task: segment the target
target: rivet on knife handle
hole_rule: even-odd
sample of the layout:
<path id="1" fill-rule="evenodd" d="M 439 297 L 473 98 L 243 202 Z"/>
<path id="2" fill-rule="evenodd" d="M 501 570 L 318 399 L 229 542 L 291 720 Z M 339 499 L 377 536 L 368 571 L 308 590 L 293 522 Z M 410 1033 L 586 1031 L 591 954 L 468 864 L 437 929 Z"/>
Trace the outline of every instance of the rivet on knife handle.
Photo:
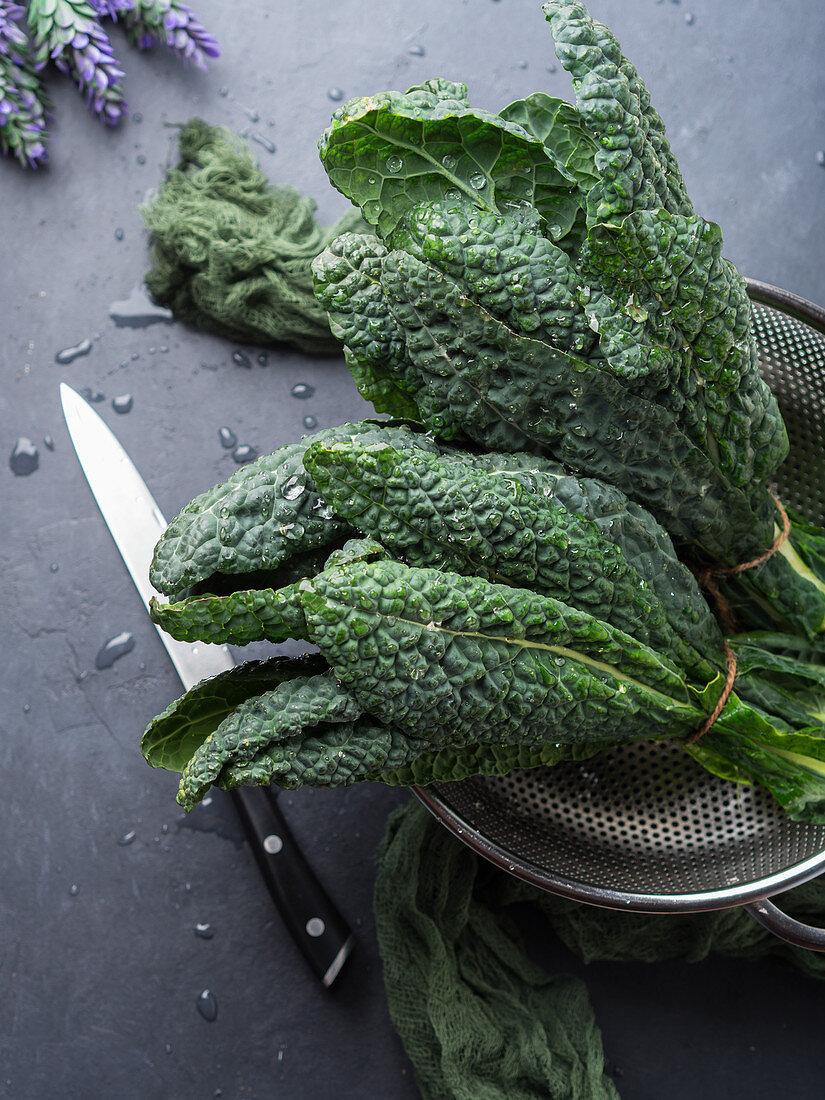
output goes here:
<path id="1" fill-rule="evenodd" d="M 272 792 L 264 787 L 235 789 L 232 794 L 261 872 L 283 919 L 316 975 L 328 989 L 337 978 L 355 943 L 352 931 L 309 867 L 291 832 Z"/>

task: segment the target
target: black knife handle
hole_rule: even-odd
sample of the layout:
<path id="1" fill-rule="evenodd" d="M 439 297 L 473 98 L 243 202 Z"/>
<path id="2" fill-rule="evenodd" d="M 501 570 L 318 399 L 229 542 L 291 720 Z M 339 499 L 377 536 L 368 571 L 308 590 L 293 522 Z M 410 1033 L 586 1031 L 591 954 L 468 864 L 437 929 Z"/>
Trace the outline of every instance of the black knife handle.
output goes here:
<path id="1" fill-rule="evenodd" d="M 330 988 L 338 976 L 355 943 L 352 930 L 318 881 L 297 844 L 271 790 L 265 787 L 236 788 L 231 793 L 259 867 L 284 922 L 318 978 L 326 988 Z"/>

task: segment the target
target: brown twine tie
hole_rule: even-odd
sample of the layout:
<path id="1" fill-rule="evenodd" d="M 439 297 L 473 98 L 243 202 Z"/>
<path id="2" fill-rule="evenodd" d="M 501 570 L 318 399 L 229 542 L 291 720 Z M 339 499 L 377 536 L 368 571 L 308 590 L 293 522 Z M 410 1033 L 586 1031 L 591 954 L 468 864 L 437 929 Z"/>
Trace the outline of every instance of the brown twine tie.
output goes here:
<path id="1" fill-rule="evenodd" d="M 684 744 L 692 744 L 696 742 L 707 733 L 719 717 L 727 702 L 732 690 L 736 675 L 737 665 L 736 657 L 730 646 L 725 641 L 724 648 L 727 665 L 727 673 L 724 687 L 713 710 L 698 729 L 686 737 L 682 739 Z"/>
<path id="2" fill-rule="evenodd" d="M 790 520 L 786 510 L 777 497 L 771 493 L 772 498 L 782 519 L 782 530 L 770 548 L 756 558 L 732 567 L 714 567 L 706 569 L 693 569 L 697 582 L 710 593 L 714 600 L 728 632 L 734 634 L 736 627 L 730 607 L 713 577 L 739 574 L 759 566 L 771 558 L 789 537 L 790 531 Z M 708 732 L 720 715 L 726 704 L 731 693 L 735 679 L 737 666 L 736 656 L 726 641 L 724 646 L 727 668 L 725 685 L 712 712 L 698 729 L 687 737 L 682 739 L 685 744 L 695 743 Z"/>
<path id="3" fill-rule="evenodd" d="M 782 519 L 782 529 L 772 545 L 762 554 L 746 562 L 732 567 L 716 566 L 708 568 L 690 567 L 700 586 L 707 590 L 713 598 L 728 633 L 736 633 L 736 624 L 728 602 L 722 593 L 714 578 L 718 576 L 729 576 L 739 574 L 760 566 L 774 555 L 790 536 L 790 520 L 786 510 L 779 499 L 771 492 L 771 496 Z"/>

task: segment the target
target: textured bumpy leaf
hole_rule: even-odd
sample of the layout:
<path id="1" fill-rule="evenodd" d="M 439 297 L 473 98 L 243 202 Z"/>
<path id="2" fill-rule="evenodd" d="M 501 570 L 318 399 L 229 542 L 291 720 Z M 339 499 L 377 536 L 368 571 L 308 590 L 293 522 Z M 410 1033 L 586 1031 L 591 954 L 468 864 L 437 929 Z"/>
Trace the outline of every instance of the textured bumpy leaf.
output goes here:
<path id="1" fill-rule="evenodd" d="M 419 785 L 423 786 L 436 782 L 457 781 L 477 775 L 505 775 L 511 771 L 554 765 L 563 761 L 581 761 L 589 758 L 610 745 L 588 743 L 577 745 L 548 744 L 524 746 L 479 745 L 462 748 L 447 747 L 431 753 L 423 753 L 407 765 L 383 772 L 373 777 L 388 785 L 399 786 Z"/>
<path id="2" fill-rule="evenodd" d="M 335 239 L 312 263 L 316 296 L 327 312 L 331 331 L 345 346 L 346 361 L 360 392 L 378 411 L 401 417 L 418 418 L 419 412 L 412 397 L 399 385 L 398 374 L 405 360 L 404 341 L 388 308 L 379 282 L 380 264 L 388 249 L 377 237 L 367 234 L 345 234 Z M 395 368 L 395 379 L 388 368 Z"/>
<path id="3" fill-rule="evenodd" d="M 177 801 L 188 811 L 201 799 L 227 763 L 244 764 L 273 743 L 300 735 L 305 730 L 326 722 L 348 722 L 360 716 L 360 708 L 350 693 L 341 687 L 328 672 L 315 675 L 293 677 L 271 690 L 241 703 L 210 733 L 192 755 L 182 772 Z"/>
<path id="4" fill-rule="evenodd" d="M 665 125 L 650 104 L 650 97 L 636 70 L 623 55 L 616 39 L 604 25 L 593 20 L 584 6 L 576 0 L 552 0 L 542 6 L 551 27 L 559 60 L 572 75 L 579 113 L 592 133 L 600 139 L 594 162 L 601 181 L 588 194 L 588 220 L 613 221 L 633 210 L 663 207 L 676 213 L 693 213 L 682 178 L 665 136 Z"/>
<path id="5" fill-rule="evenodd" d="M 446 425 L 455 425 L 474 440 L 492 450 L 543 449 L 578 472 L 610 482 L 644 505 L 679 540 L 697 542 L 721 560 L 741 560 L 741 553 L 758 553 L 769 543 L 774 509 L 769 498 L 762 502 L 763 515 L 756 514 L 752 500 L 727 482 L 707 457 L 686 438 L 665 408 L 629 395 L 612 375 L 577 357 L 517 334 L 462 294 L 449 278 L 404 252 L 392 252 L 382 264 L 382 282 L 395 318 L 404 329 L 408 355 L 419 378 L 415 397 L 426 426 L 443 433 Z M 751 530 L 744 535 L 731 523 L 731 515 L 745 516 Z M 704 503 L 697 514 L 696 499 Z"/>
<path id="6" fill-rule="evenodd" d="M 506 584 L 522 586 L 592 614 L 653 647 L 668 650 L 683 667 L 712 679 L 716 671 L 682 639 L 669 620 L 667 610 L 614 544 L 603 539 L 596 524 L 527 487 L 522 480 L 423 452 L 403 454 L 389 445 L 350 442 L 313 444 L 304 460 L 316 486 L 337 511 L 361 530 L 378 536 L 392 552 L 411 564 L 453 570 Z M 690 578 L 689 598 L 695 594 L 695 582 Z"/>
<path id="7" fill-rule="evenodd" d="M 362 209 L 364 217 L 384 239 L 391 235 L 418 202 L 463 195 L 480 209 L 500 213 L 526 206 L 534 207 L 546 221 L 550 237 L 561 239 L 573 225 L 581 205 L 573 178 L 557 164 L 543 143 L 516 125 L 488 112 L 469 108 L 465 99 L 449 99 L 424 86 L 402 93 L 392 91 L 348 102 L 334 113 L 331 124 L 319 142 L 320 157 L 332 183 Z"/>
<path id="8" fill-rule="evenodd" d="M 534 93 L 512 103 L 499 112 L 500 117 L 516 124 L 540 140 L 553 156 L 574 178 L 580 191 L 585 195 L 600 179 L 595 167 L 595 159 L 599 149 L 599 144 L 574 106 L 563 100 L 540 93 Z"/>
<path id="9" fill-rule="evenodd" d="M 721 643 L 721 634 L 693 575 L 679 560 L 668 533 L 651 515 L 614 486 L 600 480 L 576 477 L 559 464 L 527 453 L 501 454 L 487 452 L 473 456 L 443 455 L 443 461 L 471 461 L 474 465 L 525 485 L 529 490 L 591 520 L 604 538 L 616 544 L 629 564 L 642 576 L 667 610 L 669 620 L 687 642 L 702 654 L 718 653 Z"/>
<path id="10" fill-rule="evenodd" d="M 617 225 L 592 227 L 582 258 L 583 276 L 590 282 L 600 281 L 601 288 L 622 306 L 629 303 L 646 314 L 646 327 L 661 339 L 668 333 L 671 345 L 681 344 L 683 389 L 688 390 L 690 414 L 704 424 L 707 451 L 732 483 L 747 488 L 773 474 L 788 453 L 787 435 L 775 399 L 759 374 L 757 348 L 750 327 L 750 305 L 744 280 L 722 254 L 722 239 L 719 227 L 702 219 L 659 210 L 634 212 Z"/>
<path id="11" fill-rule="evenodd" d="M 539 744 L 548 741 L 548 730 L 563 729 L 565 742 L 608 741 L 674 735 L 694 729 L 703 714 L 689 702 L 690 692 L 683 675 L 667 659 L 615 628 L 549 598 L 472 577 L 381 561 L 356 569 L 349 566 L 327 571 L 302 585 L 302 597 L 310 636 L 364 710 L 390 725 L 431 740 L 433 749 L 455 743 Z"/>
<path id="12" fill-rule="evenodd" d="M 297 658 L 276 657 L 266 661 L 249 662 L 231 669 L 199 684 L 173 703 L 149 725 L 141 740 L 141 751 L 150 766 L 182 772 L 191 758 L 207 738 L 236 707 L 247 700 L 296 677 L 306 677 L 321 673 L 328 667 L 324 659 L 315 654 Z"/>
<path id="13" fill-rule="evenodd" d="M 275 569 L 297 554 L 337 544 L 354 533 L 316 492 L 303 466 L 303 454 L 313 439 L 386 436 L 402 446 L 415 438 L 415 446 L 437 449 L 433 439 L 404 427 L 382 427 L 379 421 L 364 421 L 327 429 L 304 438 L 300 443 L 287 445 L 243 467 L 229 479 L 195 498 L 170 524 L 157 544 L 149 578 L 157 590 L 171 596 L 218 573 L 238 574 Z"/>
<path id="14" fill-rule="evenodd" d="M 464 200 L 443 200 L 416 206 L 402 229 L 392 235 L 393 249 L 401 249 L 441 270 L 452 278 L 463 293 L 477 300 L 485 309 L 519 333 L 541 339 L 560 349 L 587 353 L 596 341 L 577 296 L 579 276 L 564 251 L 545 238 L 535 210 L 505 215 L 486 213 Z M 403 349 L 403 335 L 397 340 Z"/>
<path id="15" fill-rule="evenodd" d="M 370 539 L 353 539 L 329 554 L 302 555 L 287 564 L 298 569 L 285 567 L 273 574 L 261 574 L 265 582 L 256 587 L 193 595 L 174 603 L 163 603 L 154 598 L 150 603 L 150 618 L 174 638 L 184 641 L 231 644 L 241 646 L 261 640 L 277 643 L 292 639 L 305 639 L 307 627 L 298 593 L 297 581 L 316 575 L 322 567 L 376 559 L 388 556 L 385 548 Z M 293 576 L 292 582 L 270 586 L 265 581 L 278 579 L 282 582 Z M 259 574 L 250 574 L 243 577 L 252 584 Z"/>
<path id="16" fill-rule="evenodd" d="M 150 618 L 174 638 L 184 641 L 203 641 L 209 643 L 227 643 L 241 646 L 256 641 L 282 642 L 288 639 L 300 639 L 306 637 L 306 624 L 297 596 L 297 583 L 276 590 L 271 588 L 240 590 L 221 596 L 207 594 L 172 603 L 161 603 L 154 598 L 150 605 Z"/>
<path id="17" fill-rule="evenodd" d="M 367 715 L 354 721 L 333 725 L 321 724 L 305 733 L 271 745 L 248 762 L 227 764 L 218 776 L 217 785 L 224 789 L 232 789 L 238 786 L 273 783 L 286 788 L 305 786 L 338 787 L 373 778 L 388 768 L 398 771 L 420 755 L 428 742 L 408 736 L 396 728 L 381 726 Z"/>

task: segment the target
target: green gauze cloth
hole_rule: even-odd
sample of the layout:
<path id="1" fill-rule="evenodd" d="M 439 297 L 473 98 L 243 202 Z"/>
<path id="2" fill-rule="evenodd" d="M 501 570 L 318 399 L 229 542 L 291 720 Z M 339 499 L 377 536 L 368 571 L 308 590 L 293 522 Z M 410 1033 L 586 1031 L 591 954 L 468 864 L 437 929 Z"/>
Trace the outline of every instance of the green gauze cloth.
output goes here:
<path id="1" fill-rule="evenodd" d="M 536 903 L 565 944 L 585 960 L 657 961 L 677 958 L 695 962 L 713 953 L 735 956 L 783 955 L 813 977 L 825 978 L 825 956 L 781 942 L 740 907 L 702 914 L 644 915 L 598 909 L 547 894 L 493 868 L 449 833 L 415 800 L 391 815 L 381 853 L 375 892 L 376 927 L 391 1017 L 414 1067 L 423 1100 L 616 1100 L 619 1094 L 605 1073 L 601 1038 L 584 984 L 575 976 L 549 975 L 527 957 L 515 924 L 503 910 L 515 902 Z M 820 878 L 783 894 L 783 910 L 817 925 L 825 922 L 825 882 Z"/>
<path id="2" fill-rule="evenodd" d="M 332 226 L 323 228 L 315 222 L 315 202 L 291 187 L 270 185 L 264 173 L 257 167 L 247 146 L 229 130 L 193 118 L 179 131 L 179 165 L 169 170 L 157 194 L 140 210 L 151 233 L 152 268 L 144 281 L 156 302 L 171 309 L 178 320 L 241 342 L 255 344 L 289 343 L 308 353 L 340 352 L 340 345 L 330 332 L 326 313 L 314 297 L 310 263 L 330 241 L 343 232 L 367 229 L 356 209 L 348 213 Z"/>

